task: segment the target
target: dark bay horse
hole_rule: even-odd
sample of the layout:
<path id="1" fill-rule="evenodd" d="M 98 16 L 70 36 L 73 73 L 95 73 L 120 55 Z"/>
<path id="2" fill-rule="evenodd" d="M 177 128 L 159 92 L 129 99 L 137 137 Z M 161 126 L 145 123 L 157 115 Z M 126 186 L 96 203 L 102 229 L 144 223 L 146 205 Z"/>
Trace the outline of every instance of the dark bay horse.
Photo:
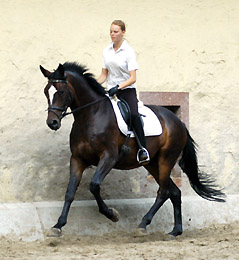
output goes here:
<path id="1" fill-rule="evenodd" d="M 84 171 L 88 167 L 92 165 L 97 166 L 95 173 L 89 185 L 90 191 L 94 196 L 99 208 L 99 212 L 103 214 L 109 219 L 115 222 L 119 220 L 118 212 L 114 209 L 107 206 L 103 200 L 100 193 L 100 186 L 105 177 L 113 168 L 117 169 L 126 170 L 136 168 L 141 166 L 137 161 L 136 156 L 138 149 L 136 142 L 133 137 L 130 139 L 129 144 L 131 151 L 129 155 L 122 157 L 121 149 L 125 141 L 125 136 L 119 131 L 111 103 L 104 88 L 95 80 L 92 74 L 88 73 L 86 68 L 75 63 L 66 62 L 58 67 L 53 73 L 40 66 L 43 75 L 48 79 L 48 83 L 44 90 L 49 105 L 48 110 L 47 124 L 53 130 L 58 130 L 61 125 L 61 119 L 68 114 L 72 113 L 74 117 L 74 121 L 70 135 L 70 147 L 71 151 L 70 168 L 70 179 L 65 196 L 65 200 L 62 212 L 57 223 L 51 230 L 53 236 L 57 236 L 61 235 L 61 229 L 66 223 L 69 210 Z M 161 123 L 163 131 L 160 136 L 146 137 L 147 147 L 151 159 L 149 163 L 144 166 L 155 179 L 159 186 L 156 199 L 154 203 L 137 228 L 142 234 L 146 233 L 146 228 L 151 222 L 153 217 L 166 200 L 170 199 L 172 203 L 174 211 L 174 225 L 173 229 L 169 234 L 175 236 L 182 234 L 181 192 L 170 177 L 171 171 L 180 156 L 179 166 L 188 177 L 191 185 L 197 194 L 208 200 L 214 201 L 223 202 L 224 193 L 220 190 L 208 176 L 201 173 L 198 167 L 195 144 L 184 124 L 179 119 L 176 115 L 164 108 L 159 106 L 149 106 L 157 116 Z M 66 112 L 69 106 L 72 112 Z"/>

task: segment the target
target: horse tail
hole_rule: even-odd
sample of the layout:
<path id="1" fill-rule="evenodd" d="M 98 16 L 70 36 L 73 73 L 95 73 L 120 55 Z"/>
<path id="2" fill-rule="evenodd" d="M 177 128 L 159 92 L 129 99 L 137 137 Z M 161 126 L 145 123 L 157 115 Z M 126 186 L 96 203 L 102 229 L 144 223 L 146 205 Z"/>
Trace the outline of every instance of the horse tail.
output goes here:
<path id="1" fill-rule="evenodd" d="M 203 198 L 211 201 L 224 202 L 226 201 L 222 198 L 226 196 L 225 195 L 222 191 L 222 190 L 217 187 L 212 179 L 204 173 L 200 172 L 198 165 L 196 149 L 197 144 L 195 142 L 192 138 L 187 129 L 187 141 L 183 151 L 182 156 L 179 162 L 179 165 L 185 174 L 188 176 L 190 183 L 191 186 L 197 194 Z"/>

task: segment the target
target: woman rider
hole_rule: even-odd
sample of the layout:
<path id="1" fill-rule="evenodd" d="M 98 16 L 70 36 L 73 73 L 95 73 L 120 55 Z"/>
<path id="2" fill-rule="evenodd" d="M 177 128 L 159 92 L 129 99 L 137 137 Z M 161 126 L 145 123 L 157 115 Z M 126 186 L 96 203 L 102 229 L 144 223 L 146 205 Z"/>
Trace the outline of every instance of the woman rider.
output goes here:
<path id="1" fill-rule="evenodd" d="M 130 108 L 131 112 L 132 123 L 137 136 L 140 142 L 142 147 L 139 149 L 137 157 L 140 164 L 141 163 L 146 162 L 150 160 L 148 152 L 146 148 L 146 142 L 143 128 L 138 110 L 138 103 L 136 91 L 136 72 L 138 68 L 135 52 L 126 41 L 123 37 L 124 37 L 126 30 L 124 22 L 120 20 L 116 20 L 112 22 L 110 29 L 110 35 L 112 43 L 105 48 L 103 52 L 103 62 L 101 74 L 97 81 L 102 85 L 107 79 L 107 88 L 110 96 L 116 95 L 120 98 L 124 99 L 128 104 Z"/>

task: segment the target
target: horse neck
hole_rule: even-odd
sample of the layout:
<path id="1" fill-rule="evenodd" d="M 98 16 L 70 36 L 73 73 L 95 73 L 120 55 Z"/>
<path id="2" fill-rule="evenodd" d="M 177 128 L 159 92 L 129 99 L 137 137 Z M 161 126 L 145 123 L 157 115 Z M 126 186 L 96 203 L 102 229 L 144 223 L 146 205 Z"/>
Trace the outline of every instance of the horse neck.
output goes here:
<path id="1" fill-rule="evenodd" d="M 86 80 L 82 78 L 78 78 L 76 79 L 71 81 L 71 85 L 73 89 L 72 94 L 73 98 L 72 109 L 75 109 L 81 106 L 83 106 L 91 102 L 93 102 L 97 100 L 102 97 L 92 89 L 86 81 Z"/>
<path id="2" fill-rule="evenodd" d="M 69 80 L 70 84 L 71 94 L 73 98 L 73 101 L 70 107 L 72 111 L 81 107 L 86 106 L 86 105 L 101 99 L 102 97 L 101 95 L 95 92 L 83 78 L 76 78 L 78 79 L 73 79 Z M 87 110 L 88 110 L 95 107 L 97 105 L 91 105 L 93 106 L 89 106 L 86 110 L 85 108 L 79 113 L 77 113 L 77 117 L 81 114 L 86 112 L 87 114 Z"/>

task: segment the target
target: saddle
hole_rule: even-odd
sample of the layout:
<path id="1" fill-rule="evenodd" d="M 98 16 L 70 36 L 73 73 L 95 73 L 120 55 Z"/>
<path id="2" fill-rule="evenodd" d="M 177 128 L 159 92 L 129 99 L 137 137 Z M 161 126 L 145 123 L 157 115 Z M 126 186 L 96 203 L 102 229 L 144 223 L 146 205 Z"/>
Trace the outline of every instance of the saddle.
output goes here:
<path id="1" fill-rule="evenodd" d="M 119 129 L 126 137 L 130 132 L 130 137 L 134 137 L 134 134 L 132 130 L 131 118 L 130 113 L 130 109 L 126 101 L 123 101 L 118 99 L 114 100 L 114 99 L 109 97 L 110 100 L 114 111 Z M 158 118 L 154 112 L 148 107 L 143 105 L 140 105 L 138 109 L 141 116 L 141 120 L 143 121 L 143 125 L 145 134 L 145 136 L 157 136 L 162 134 L 162 127 L 160 122 Z"/>
<path id="2" fill-rule="evenodd" d="M 117 105 L 119 109 L 122 116 L 122 117 L 127 125 L 129 130 L 133 129 L 132 128 L 131 119 L 131 113 L 130 108 L 128 104 L 125 100 L 121 99 L 117 102 Z"/>
<path id="3" fill-rule="evenodd" d="M 127 102 L 123 99 L 119 99 L 119 102 L 118 100 L 117 105 L 119 109 L 122 116 L 122 117 L 127 125 L 129 130 L 133 131 L 131 119 L 131 113 L 130 108 Z M 143 127 L 144 125 L 144 120 L 143 122 L 142 117 L 145 115 L 139 114 L 140 116 L 141 121 L 142 125 Z"/>
<path id="4" fill-rule="evenodd" d="M 122 100 L 110 98 L 111 103 L 117 120 L 117 122 L 119 129 L 126 137 L 125 143 L 122 145 L 120 154 L 120 158 L 124 157 L 130 153 L 129 141 L 131 137 L 135 137 L 139 147 L 141 146 L 140 142 L 134 130 L 132 125 L 131 118 L 130 108 L 128 104 L 125 100 L 121 99 Z M 140 106 L 139 109 L 139 113 L 142 125 L 144 129 L 145 136 L 156 136 L 162 134 L 162 127 L 160 121 L 152 110 L 145 106 Z M 144 123 L 146 122 L 147 124 Z"/>

